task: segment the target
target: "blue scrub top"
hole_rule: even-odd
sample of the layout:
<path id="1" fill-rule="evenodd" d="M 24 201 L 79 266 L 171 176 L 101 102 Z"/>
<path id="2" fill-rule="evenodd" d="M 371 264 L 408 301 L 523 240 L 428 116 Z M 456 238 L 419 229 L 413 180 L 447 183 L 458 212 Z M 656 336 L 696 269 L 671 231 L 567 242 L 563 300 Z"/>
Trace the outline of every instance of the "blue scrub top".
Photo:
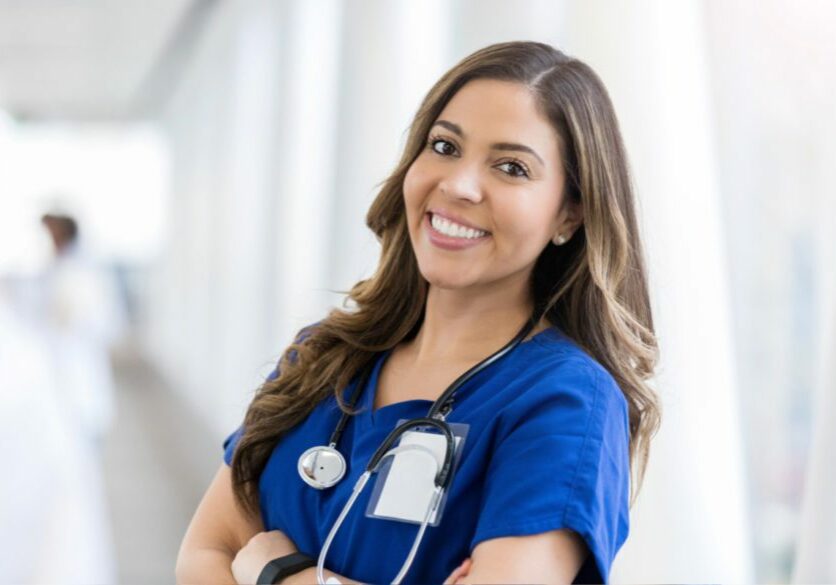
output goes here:
<path id="1" fill-rule="evenodd" d="M 428 526 L 404 583 L 441 583 L 480 542 L 497 537 L 530 535 L 563 528 L 573 529 L 585 540 L 590 552 L 574 582 L 578 583 L 607 582 L 612 561 L 629 534 L 629 433 L 627 401 L 609 372 L 560 331 L 552 327 L 541 332 L 472 378 L 458 390 L 448 421 L 471 425 L 438 527 Z M 299 454 L 313 446 L 326 444 L 341 415 L 333 394 L 319 404 L 308 417 L 279 440 L 260 477 L 260 504 L 265 530 L 282 530 L 300 551 L 316 559 L 329 532 L 372 455 L 401 418 L 425 417 L 433 401 L 418 398 L 388 405 L 372 412 L 379 370 L 391 351 L 380 353 L 367 386 L 359 400 L 364 410 L 349 420 L 338 446 L 349 466 L 343 481 L 328 490 L 317 490 L 305 484 L 296 471 Z M 418 530 L 418 525 L 364 516 L 376 478 L 375 473 L 347 516 L 327 554 L 326 568 L 363 583 L 390 583 L 403 565 Z M 241 432 L 240 427 L 224 441 L 225 462 L 229 465 Z M 357 376 L 345 391 L 346 398 L 357 382 Z"/>

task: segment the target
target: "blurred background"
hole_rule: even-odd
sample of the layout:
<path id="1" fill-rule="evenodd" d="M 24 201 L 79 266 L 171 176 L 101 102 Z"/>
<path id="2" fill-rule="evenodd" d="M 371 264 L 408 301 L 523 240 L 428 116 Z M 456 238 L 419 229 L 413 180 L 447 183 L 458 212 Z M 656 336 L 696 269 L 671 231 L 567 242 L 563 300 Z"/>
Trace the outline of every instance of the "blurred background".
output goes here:
<path id="1" fill-rule="evenodd" d="M 545 41 L 591 64 L 611 91 L 633 167 L 662 359 L 655 385 L 663 399 L 663 425 L 653 444 L 645 487 L 631 513 L 631 534 L 613 566 L 613 582 L 836 582 L 836 191 L 836 3 L 829 0 L 651 0 L 646 2 L 563 0 L 120 0 L 0 0 L 0 449 L 8 459 L 0 486 L 0 583 L 100 583 L 171 582 L 179 543 L 201 496 L 222 460 L 221 442 L 239 423 L 256 387 L 300 328 L 322 317 L 356 281 L 372 274 L 379 246 L 363 221 L 368 206 L 400 155 L 411 117 L 432 82 L 464 56 L 495 41 Z"/>

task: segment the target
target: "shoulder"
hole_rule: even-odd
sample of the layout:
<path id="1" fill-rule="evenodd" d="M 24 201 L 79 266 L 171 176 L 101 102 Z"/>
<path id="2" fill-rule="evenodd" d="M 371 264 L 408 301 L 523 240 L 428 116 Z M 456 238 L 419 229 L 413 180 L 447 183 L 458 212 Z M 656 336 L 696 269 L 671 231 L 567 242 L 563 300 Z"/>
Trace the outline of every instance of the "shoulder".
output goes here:
<path id="1" fill-rule="evenodd" d="M 535 394 L 550 397 L 562 394 L 575 393 L 586 402 L 595 401 L 617 408 L 621 407 L 626 408 L 626 399 L 613 374 L 594 357 L 585 351 L 571 339 L 557 329 L 552 328 L 534 339 L 526 364 L 534 373 L 532 389 Z"/>
<path id="2" fill-rule="evenodd" d="M 511 367 L 515 380 L 513 397 L 504 415 L 516 419 L 517 423 L 549 417 L 556 423 L 571 423 L 586 426 L 601 426 L 602 421 L 613 418 L 624 423 L 627 419 L 628 407 L 626 397 L 612 374 L 598 361 L 557 329 L 550 329 L 532 340 Z"/>
<path id="3" fill-rule="evenodd" d="M 317 327 L 325 320 L 323 319 L 304 326 L 298 332 L 295 339 L 294 343 L 300 343 L 316 331 Z"/>
<path id="4" fill-rule="evenodd" d="M 295 362 L 297 355 L 297 351 L 291 346 L 302 344 L 316 329 L 322 322 L 322 320 L 303 326 L 297 333 L 292 344 L 285 348 L 283 354 L 286 353 L 289 361 L 291 362 Z M 277 378 L 280 370 L 281 359 L 280 357 L 273 371 L 268 378 L 269 381 Z"/>

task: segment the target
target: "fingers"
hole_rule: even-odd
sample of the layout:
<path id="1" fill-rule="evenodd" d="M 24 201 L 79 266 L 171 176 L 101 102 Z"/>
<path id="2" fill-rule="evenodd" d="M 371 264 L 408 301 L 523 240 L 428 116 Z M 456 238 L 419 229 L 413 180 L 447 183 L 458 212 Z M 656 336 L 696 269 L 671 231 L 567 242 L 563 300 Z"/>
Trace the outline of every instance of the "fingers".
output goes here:
<path id="1" fill-rule="evenodd" d="M 470 558 L 466 558 L 460 566 L 460 573 L 457 577 L 453 582 L 453 585 L 457 585 L 460 579 L 468 576 L 472 565 L 472 561 Z"/>
<path id="2" fill-rule="evenodd" d="M 466 577 L 469 571 L 471 564 L 471 559 L 467 558 L 457 567 L 454 570 L 450 575 L 444 582 L 444 585 L 455 585 L 460 578 Z"/>
<path id="3" fill-rule="evenodd" d="M 453 585 L 458 577 L 459 567 L 456 567 L 443 583 L 443 585 Z"/>
<path id="4" fill-rule="evenodd" d="M 462 565 L 458 565 L 453 571 L 444 582 L 443 585 L 454 585 L 457 580 L 461 575 Z"/>

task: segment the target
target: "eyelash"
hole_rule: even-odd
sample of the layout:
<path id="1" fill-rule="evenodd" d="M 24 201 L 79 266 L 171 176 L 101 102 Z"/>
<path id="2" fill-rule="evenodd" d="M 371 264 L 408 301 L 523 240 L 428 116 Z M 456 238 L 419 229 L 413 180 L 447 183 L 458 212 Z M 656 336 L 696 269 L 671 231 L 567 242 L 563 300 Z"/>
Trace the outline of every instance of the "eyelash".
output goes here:
<path id="1" fill-rule="evenodd" d="M 524 163 L 516 158 L 499 164 L 512 164 L 519 167 L 523 174 L 521 175 L 515 175 L 506 172 L 505 174 L 512 178 L 530 178 L 530 172 Z M 435 150 L 434 147 L 435 143 L 441 141 L 455 146 L 453 143 L 445 138 L 438 136 L 430 136 L 427 141 L 427 146 L 430 150 L 432 152 L 441 156 L 448 156 Z"/>

